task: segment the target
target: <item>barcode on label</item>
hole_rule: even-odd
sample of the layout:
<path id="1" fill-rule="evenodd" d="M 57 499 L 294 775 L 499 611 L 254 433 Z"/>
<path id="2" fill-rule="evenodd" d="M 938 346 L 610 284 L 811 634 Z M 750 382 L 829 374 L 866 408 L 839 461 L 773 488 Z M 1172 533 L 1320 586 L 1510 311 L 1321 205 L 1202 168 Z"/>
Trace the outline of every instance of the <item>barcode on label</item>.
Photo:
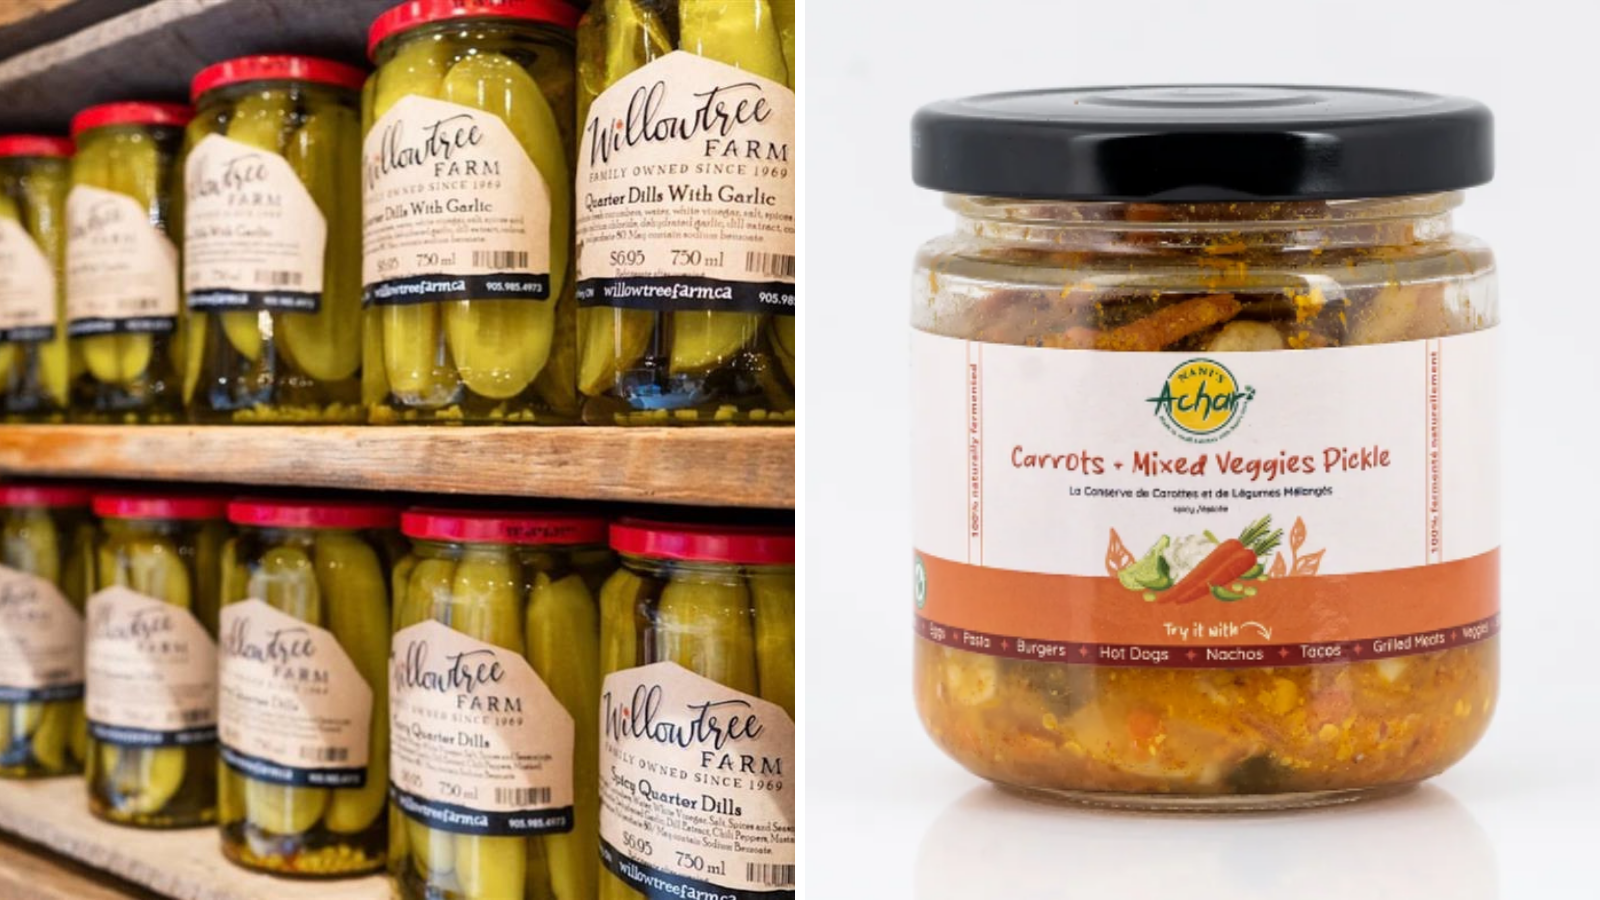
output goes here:
<path id="1" fill-rule="evenodd" d="M 320 762 L 342 762 L 349 759 L 349 748 L 324 747 L 320 748 L 303 748 L 301 750 L 300 758 Z"/>
<path id="2" fill-rule="evenodd" d="M 494 795 L 496 804 L 512 806 L 537 806 L 548 805 L 552 798 L 552 789 L 548 787 L 535 787 L 531 788 L 496 788 Z"/>
<path id="3" fill-rule="evenodd" d="M 273 287 L 283 287 L 300 286 L 303 281 L 303 273 L 296 271 L 274 270 L 256 270 L 255 275 L 257 283 L 269 285 Z"/>
<path id="4" fill-rule="evenodd" d="M 773 887 L 784 887 L 794 884 L 796 879 L 796 866 L 792 864 L 747 863 L 746 881 Z"/>
<path id="5" fill-rule="evenodd" d="M 796 257 L 792 255 L 778 254 L 754 251 L 748 251 L 746 257 L 746 272 L 763 274 L 779 278 L 794 278 L 796 274 Z"/>
<path id="6" fill-rule="evenodd" d="M 529 251 L 520 251 L 502 250 L 500 251 L 472 251 L 472 266 L 482 268 L 504 269 L 508 268 L 523 269 L 527 268 L 529 263 Z"/>

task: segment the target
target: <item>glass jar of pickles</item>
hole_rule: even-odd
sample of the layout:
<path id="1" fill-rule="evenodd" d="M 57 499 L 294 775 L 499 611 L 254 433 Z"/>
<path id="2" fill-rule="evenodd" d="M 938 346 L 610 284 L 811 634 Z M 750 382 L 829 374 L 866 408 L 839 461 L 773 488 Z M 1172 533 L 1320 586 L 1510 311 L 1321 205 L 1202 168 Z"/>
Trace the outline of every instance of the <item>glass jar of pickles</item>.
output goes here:
<path id="1" fill-rule="evenodd" d="M 83 109 L 72 121 L 72 134 L 77 143 L 66 204 L 67 240 L 65 268 L 67 333 L 84 364 L 88 382 L 81 401 L 74 400 L 74 419 L 93 422 L 167 422 L 181 420 L 184 355 L 180 331 L 183 320 L 179 291 L 178 210 L 180 188 L 176 164 L 182 150 L 183 128 L 193 115 L 188 106 L 125 101 Z"/>
<path id="2" fill-rule="evenodd" d="M 83 642 L 83 606 L 92 575 L 93 527 L 89 513 L 90 491 L 71 485 L 12 483 L 0 485 L 0 644 L 0 778 L 23 778 L 71 774 L 81 770 L 85 757 Z"/>
<path id="3" fill-rule="evenodd" d="M 219 676 L 221 753 L 219 808 L 224 855 L 247 868 L 298 876 L 337 877 L 379 871 L 384 865 L 389 762 L 387 673 L 390 612 L 389 575 L 399 548 L 397 509 L 383 505 L 330 501 L 245 499 L 229 504 L 228 516 L 239 532 L 222 553 L 221 651 Z"/>
<path id="4" fill-rule="evenodd" d="M 1214 810 L 1338 803 L 1400 791 L 1457 763 L 1484 734 L 1497 701 L 1499 605 L 1495 262 L 1489 247 L 1452 227 L 1463 189 L 1489 181 L 1493 167 L 1490 111 L 1469 100 L 1398 91 L 1304 87 L 1195 86 L 1040 91 L 969 98 L 926 106 L 913 122 L 915 180 L 947 194 L 958 226 L 921 248 L 913 281 L 915 691 L 921 718 L 936 744 L 974 773 L 1021 792 L 1121 807 Z"/>
<path id="5" fill-rule="evenodd" d="M 185 396 L 192 420 L 204 422 L 364 422 L 361 400 L 360 162 L 361 138 L 359 94 L 366 77 L 361 69 L 305 56 L 249 56 L 222 62 L 200 71 L 191 87 L 198 112 L 187 128 L 184 180 L 184 289 L 190 316 Z"/>
<path id="6" fill-rule="evenodd" d="M 81 363 L 75 368 L 64 325 L 63 261 L 66 230 L 63 220 L 72 142 L 66 139 L 31 135 L 0 135 L 0 413 L 7 421 L 60 422 L 67 413 L 74 380 L 81 372 Z"/>
<path id="7" fill-rule="evenodd" d="M 598 873 L 599 614 L 594 595 L 615 564 L 605 545 L 605 520 L 594 516 L 424 509 L 405 513 L 401 528 L 412 541 L 412 555 L 396 568 L 391 683 L 394 802 L 390 862 L 400 898 L 595 898 Z"/>
<path id="8" fill-rule="evenodd" d="M 632 425 L 792 423 L 796 380 L 796 264 L 795 13 L 793 0 L 601 0 L 593 4 L 578 31 L 579 142 L 576 180 L 579 378 L 588 423 Z"/>
<path id="9" fill-rule="evenodd" d="M 371 29 L 369 48 L 378 68 L 365 90 L 363 301 L 366 305 L 365 396 L 374 423 L 429 421 L 477 423 L 564 423 L 578 420 L 576 314 L 572 273 L 573 37 L 578 12 L 561 0 L 413 0 L 382 14 Z"/>
<path id="10" fill-rule="evenodd" d="M 601 821 L 602 897 L 611 900 L 664 896 L 795 896 L 795 588 L 793 531 L 786 529 L 678 524 L 626 519 L 612 525 L 609 538 L 623 565 L 601 589 L 601 772 Z M 682 780 L 659 778 L 664 772 L 683 772 Z"/>
<path id="11" fill-rule="evenodd" d="M 188 827 L 214 822 L 216 809 L 216 688 L 219 556 L 226 534 L 223 500 L 205 495 L 97 494 L 92 508 L 101 521 L 95 554 L 96 590 L 86 601 L 86 707 L 89 731 L 86 769 L 90 810 L 102 818 L 121 824 L 154 828 Z"/>

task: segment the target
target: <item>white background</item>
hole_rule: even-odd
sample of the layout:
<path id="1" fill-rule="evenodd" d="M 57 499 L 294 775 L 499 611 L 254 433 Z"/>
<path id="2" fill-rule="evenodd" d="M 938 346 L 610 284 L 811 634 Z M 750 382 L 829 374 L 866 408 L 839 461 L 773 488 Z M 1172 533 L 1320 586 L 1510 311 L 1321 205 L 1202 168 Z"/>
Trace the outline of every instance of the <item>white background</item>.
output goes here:
<path id="1" fill-rule="evenodd" d="M 1600 897 L 1600 678 L 1600 579 L 1592 573 L 1597 554 L 1596 376 L 1600 351 L 1596 226 L 1600 221 L 1600 4 L 1391 0 L 1201 2 L 1197 0 L 966 0 L 806 0 L 804 519 L 806 531 L 805 894 L 817 900 L 1031 900 L 1035 898 L 1372 898 L 1468 900 Z M 1496 114 L 1498 173 L 1492 185 L 1470 191 L 1457 227 L 1491 241 L 1499 256 L 1505 345 L 1504 691 L 1492 732 L 1469 759 L 1408 798 L 1339 810 L 1265 817 L 1209 818 L 1114 815 L 1020 803 L 989 789 L 943 756 L 923 737 L 912 706 L 907 338 L 909 268 L 915 246 L 951 226 L 937 196 L 909 182 L 909 118 L 921 103 L 958 95 L 1035 87 L 1167 81 L 1327 83 L 1408 88 L 1472 96 Z"/>

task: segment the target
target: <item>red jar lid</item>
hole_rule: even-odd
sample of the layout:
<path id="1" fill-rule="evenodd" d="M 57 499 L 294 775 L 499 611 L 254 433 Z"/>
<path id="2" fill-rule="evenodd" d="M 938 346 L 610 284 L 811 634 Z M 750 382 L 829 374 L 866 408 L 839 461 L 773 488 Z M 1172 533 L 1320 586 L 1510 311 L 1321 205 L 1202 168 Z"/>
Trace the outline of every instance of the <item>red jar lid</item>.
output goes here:
<path id="1" fill-rule="evenodd" d="M 258 81 L 305 81 L 359 91 L 364 85 L 366 73 L 360 69 L 341 63 L 316 57 L 287 55 L 253 55 L 228 60 L 203 68 L 193 79 L 191 85 L 191 100 L 197 100 L 208 91 L 229 85 Z"/>
<path id="2" fill-rule="evenodd" d="M 137 519 L 211 520 L 224 518 L 228 502 L 222 497 L 199 494 L 170 494 L 118 493 L 114 494 L 96 494 L 93 499 L 93 512 L 102 518 Z"/>
<path id="3" fill-rule="evenodd" d="M 645 557 L 692 561 L 758 565 L 792 565 L 795 557 L 795 541 L 792 529 L 731 526 L 710 526 L 657 522 L 638 519 L 624 519 L 610 525 L 611 546 L 618 552 Z"/>
<path id="4" fill-rule="evenodd" d="M 516 19 L 546 23 L 569 29 L 577 27 L 582 13 L 564 0 L 409 0 L 384 12 L 375 20 L 369 32 L 368 57 L 374 56 L 379 45 L 393 35 L 430 23 L 453 19 L 492 18 Z"/>
<path id="5" fill-rule="evenodd" d="M 93 106 L 80 111 L 72 120 L 70 132 L 74 138 L 84 131 L 97 128 L 118 125 L 184 126 L 194 117 L 192 108 L 183 104 L 144 102 L 117 102 Z"/>
<path id="6" fill-rule="evenodd" d="M 406 511 L 401 518 L 401 530 L 406 536 L 419 539 L 449 542 L 536 545 L 564 545 L 603 544 L 606 539 L 606 518 L 590 515 L 528 513 L 512 511 L 484 511 L 423 508 Z"/>
<path id="7" fill-rule="evenodd" d="M 74 144 L 69 138 L 34 135 L 0 135 L 0 157 L 46 157 L 55 158 L 70 157 L 74 151 Z"/>
<path id="8" fill-rule="evenodd" d="M 343 529 L 394 528 L 398 522 L 399 512 L 397 507 L 381 504 L 331 501 L 283 500 L 260 498 L 245 498 L 229 503 L 227 510 L 228 521 L 247 526 L 323 529 Z"/>
<path id="9" fill-rule="evenodd" d="M 92 493 L 89 488 L 75 485 L 16 482 L 0 484 L 0 507 L 82 508 L 90 506 Z"/>

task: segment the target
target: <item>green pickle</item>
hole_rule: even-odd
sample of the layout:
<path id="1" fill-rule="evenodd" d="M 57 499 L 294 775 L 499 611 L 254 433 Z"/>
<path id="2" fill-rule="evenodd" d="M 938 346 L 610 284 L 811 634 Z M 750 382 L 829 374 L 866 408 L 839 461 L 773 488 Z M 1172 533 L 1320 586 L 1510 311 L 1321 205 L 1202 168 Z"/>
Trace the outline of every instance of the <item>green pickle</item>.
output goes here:
<path id="1" fill-rule="evenodd" d="M 620 553 L 621 566 L 604 584 L 599 593 L 600 671 L 605 677 L 647 664 L 670 663 L 736 691 L 774 703 L 792 719 L 795 714 L 795 591 L 792 530 L 767 527 L 720 527 L 625 519 L 612 527 L 612 547 Z M 613 870 L 601 868 L 598 897 L 602 900 L 642 900 L 643 896 Z M 607 856 L 627 857 L 627 848 L 611 847 Z"/>
<path id="2" fill-rule="evenodd" d="M 78 148 L 71 165 L 70 185 L 95 187 L 131 197 L 146 214 L 149 221 L 177 245 L 181 245 L 181 222 L 176 214 L 181 189 L 178 165 L 182 152 L 183 126 L 190 116 L 186 107 L 142 103 L 121 105 L 119 115 L 75 130 Z M 88 377 L 80 397 L 73 398 L 73 417 L 78 421 L 121 423 L 162 423 L 182 419 L 187 351 L 184 332 L 186 316 L 179 303 L 168 329 L 88 334 L 70 338 L 69 374 L 74 366 L 70 354 L 77 354 Z M 159 309 L 138 314 L 160 319 Z"/>
<path id="3" fill-rule="evenodd" d="M 373 702 L 364 786 L 332 787 L 286 785 L 259 779 L 223 765 L 224 795 L 232 794 L 222 818 L 223 854 L 245 867 L 275 873 L 311 877 L 344 877 L 382 870 L 389 841 L 387 694 L 392 601 L 399 595 L 392 582 L 397 555 L 392 526 L 394 511 L 388 508 L 244 500 L 230 512 L 243 531 L 223 555 L 224 601 L 229 604 L 252 598 L 331 634 L 371 690 Z M 257 510 L 253 517 L 237 512 L 244 503 Z"/>
<path id="4" fill-rule="evenodd" d="M 360 217 L 361 87 L 366 79 L 358 69 L 307 57 L 265 56 L 233 60 L 202 71 L 195 79 L 199 108 L 186 136 L 189 154 L 209 135 L 217 134 L 283 160 L 272 170 L 292 172 L 326 226 L 320 284 L 290 257 L 275 263 L 271 285 L 260 280 L 262 264 L 229 267 L 254 272 L 242 283 L 186 285 L 191 308 L 190 370 L 184 393 L 192 419 L 202 422 L 258 424 L 364 421 L 362 356 L 364 342 L 361 303 Z M 250 308 L 212 310 L 205 298 L 217 292 L 250 297 Z M 190 254 L 226 252 L 206 244 L 203 229 L 194 228 Z M 316 309 L 285 306 L 281 291 L 315 298 Z M 191 201 L 189 214 L 211 219 L 220 200 L 211 200 L 204 211 Z M 266 188 L 250 188 L 277 198 L 284 191 L 269 182 Z"/>
<path id="5" fill-rule="evenodd" d="M 793 316 L 702 310 L 651 311 L 594 305 L 581 308 L 578 319 L 579 389 L 586 397 L 585 420 L 595 424 L 649 425 L 774 423 L 794 421 L 795 327 Z M 579 28 L 579 125 L 587 126 L 593 101 L 622 78 L 676 50 L 706 57 L 794 88 L 795 12 L 792 0 L 597 0 Z"/>
<path id="6" fill-rule="evenodd" d="M 97 498 L 96 509 L 102 516 L 102 534 L 96 554 L 97 589 L 121 587 L 190 612 L 214 639 L 216 631 L 223 523 L 218 502 L 213 512 L 176 514 L 170 500 Z M 217 758 L 214 740 L 206 739 L 178 746 L 125 746 L 91 736 L 87 736 L 87 779 L 90 810 L 100 817 L 119 824 L 153 828 L 189 827 L 214 822 L 217 814 Z M 143 504 L 145 511 L 102 510 L 103 502 Z"/>
<path id="7" fill-rule="evenodd" d="M 559 517 L 560 538 L 549 520 L 531 514 L 421 510 L 406 514 L 402 526 L 414 543 L 405 602 L 393 621 L 396 632 L 431 618 L 484 642 L 524 655 L 535 672 L 575 721 L 573 827 L 571 831 L 529 836 L 490 836 L 453 833 L 428 826 L 400 811 L 390 834 L 390 867 L 402 900 L 592 900 L 597 897 L 600 662 L 600 612 L 590 585 L 603 584 L 614 565 L 612 555 L 604 550 L 604 521 L 585 517 Z M 469 532 L 472 540 L 456 539 Z"/>
<path id="8" fill-rule="evenodd" d="M 82 613 L 92 566 L 93 533 L 87 517 L 88 493 L 68 488 L 33 489 L 19 485 L 0 485 L 0 566 L 39 578 L 54 585 L 74 608 Z M 0 778 L 33 778 L 74 774 L 82 770 L 86 754 L 80 684 L 50 685 L 80 695 L 71 699 L 0 702 Z"/>
<path id="9" fill-rule="evenodd" d="M 0 415 L 8 422 L 61 422 L 67 417 L 74 388 L 73 355 L 66 335 L 64 262 L 65 238 L 65 206 L 71 145 L 60 139 L 23 138 L 0 137 L 0 216 L 15 222 L 36 245 L 48 263 L 54 279 L 54 295 L 38 298 L 53 311 L 53 330 L 48 336 L 20 333 L 0 342 Z"/>
<path id="10" fill-rule="evenodd" d="M 572 130 L 571 36 L 559 22 L 498 16 L 490 3 L 481 19 L 419 24 L 379 41 L 374 58 L 378 67 L 363 101 L 364 130 L 368 133 L 405 97 L 414 95 L 487 112 L 504 121 L 542 179 L 549 202 L 549 295 L 546 299 L 476 297 L 396 303 L 368 302 L 363 355 L 367 372 L 361 391 L 372 422 L 522 423 L 563 424 L 578 420 L 578 318 L 571 268 L 574 138 Z M 484 249 L 495 255 L 529 249 L 508 244 L 503 238 L 490 238 Z M 470 251 L 459 246 L 428 265 L 447 266 Z"/>

